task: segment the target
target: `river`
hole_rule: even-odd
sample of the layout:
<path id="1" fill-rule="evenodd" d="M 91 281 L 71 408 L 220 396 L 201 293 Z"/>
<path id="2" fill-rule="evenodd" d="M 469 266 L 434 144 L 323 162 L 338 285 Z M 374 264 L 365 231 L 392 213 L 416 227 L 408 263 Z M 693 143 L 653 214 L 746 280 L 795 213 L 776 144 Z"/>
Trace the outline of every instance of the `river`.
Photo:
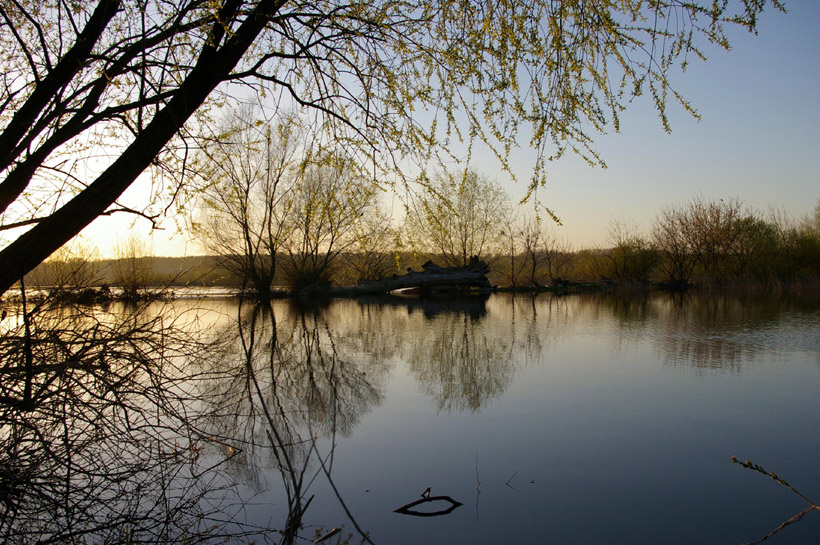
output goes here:
<path id="1" fill-rule="evenodd" d="M 191 322 L 208 333 L 211 357 L 196 356 L 180 367 L 198 378 L 197 429 L 219 446 L 203 450 L 201 459 L 220 469 L 204 499 L 231 494 L 223 514 L 232 521 L 222 532 L 240 528 L 261 540 L 279 540 L 280 534 L 260 538 L 263 528 L 283 530 L 300 504 L 295 534 L 309 542 L 337 527 L 342 530 L 324 543 L 361 542 L 360 529 L 376 544 L 497 544 L 501 543 L 612 544 L 730 544 L 756 541 L 808 506 L 783 484 L 731 460 L 749 460 L 780 476 L 815 503 L 820 503 L 820 472 L 816 464 L 820 433 L 820 302 L 817 297 L 652 294 L 648 295 L 496 295 L 456 299 L 376 298 L 369 300 L 339 300 L 306 308 L 284 300 L 260 309 L 233 299 L 185 300 L 155 305 L 155 311 L 197 318 Z M 774 535 L 767 544 L 813 543 L 820 534 L 820 513 L 812 513 Z M 420 499 L 427 488 L 430 496 L 446 498 L 410 508 L 432 516 L 395 513 L 396 509 Z"/>

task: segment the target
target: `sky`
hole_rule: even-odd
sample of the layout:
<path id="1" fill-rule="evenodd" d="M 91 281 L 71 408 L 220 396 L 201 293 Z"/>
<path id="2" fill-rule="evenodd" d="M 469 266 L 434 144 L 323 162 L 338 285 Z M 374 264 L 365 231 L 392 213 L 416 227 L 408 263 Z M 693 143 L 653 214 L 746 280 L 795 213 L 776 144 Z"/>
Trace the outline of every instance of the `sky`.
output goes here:
<path id="1" fill-rule="evenodd" d="M 557 214 L 563 224 L 554 227 L 556 234 L 577 249 L 607 246 L 607 229 L 614 220 L 648 233 L 655 215 L 665 207 L 679 205 L 696 196 L 712 199 L 735 197 L 748 206 L 765 213 L 776 207 L 796 219 L 811 214 L 820 197 L 820 32 L 816 29 L 820 16 L 820 0 L 786 0 L 787 15 L 770 9 L 761 17 L 757 36 L 740 29 L 731 29 L 732 52 L 707 48 L 708 62 L 691 61 L 686 73 L 678 74 L 672 83 L 702 116 L 699 122 L 677 105 L 670 105 L 671 134 L 666 133 L 648 98 L 638 98 L 621 117 L 621 132 L 595 136 L 595 146 L 609 168 L 591 167 L 579 158 L 569 155 L 550 165 L 548 186 L 540 190 L 537 197 Z M 83 234 L 109 256 L 113 243 L 133 232 L 149 236 L 149 222 L 124 216 L 98 219 Z M 497 180 L 516 202 L 524 196 L 535 153 L 523 148 L 514 152 L 512 163 L 520 182 L 514 185 L 492 160 L 477 159 L 474 166 Z M 164 220 L 164 230 L 150 234 L 153 255 L 194 255 L 202 252 L 194 243 L 176 232 L 173 220 Z"/>

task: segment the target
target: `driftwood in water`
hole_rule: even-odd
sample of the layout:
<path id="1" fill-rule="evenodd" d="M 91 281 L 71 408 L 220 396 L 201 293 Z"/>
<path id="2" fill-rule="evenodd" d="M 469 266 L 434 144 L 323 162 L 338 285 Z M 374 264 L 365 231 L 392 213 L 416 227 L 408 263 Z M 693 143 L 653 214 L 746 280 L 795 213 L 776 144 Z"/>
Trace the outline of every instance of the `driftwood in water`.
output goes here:
<path id="1" fill-rule="evenodd" d="M 362 281 L 356 286 L 336 288 L 332 290 L 332 295 L 350 295 L 387 293 L 397 290 L 416 288 L 425 291 L 434 291 L 443 289 L 462 288 L 476 288 L 487 289 L 491 287 L 486 275 L 489 269 L 486 263 L 474 256 L 466 267 L 441 267 L 429 261 L 422 266 L 423 271 L 415 271 L 408 269 L 408 274 L 374 281 Z"/>
<path id="2" fill-rule="evenodd" d="M 402 514 L 423 517 L 428 517 L 445 515 L 450 513 L 463 504 L 455 500 L 449 496 L 436 496 L 432 497 L 423 497 L 422 499 L 414 501 L 394 510 L 394 512 Z M 427 512 L 414 510 L 413 507 L 432 502 L 445 502 L 449 503 L 449 507 L 437 511 Z"/>

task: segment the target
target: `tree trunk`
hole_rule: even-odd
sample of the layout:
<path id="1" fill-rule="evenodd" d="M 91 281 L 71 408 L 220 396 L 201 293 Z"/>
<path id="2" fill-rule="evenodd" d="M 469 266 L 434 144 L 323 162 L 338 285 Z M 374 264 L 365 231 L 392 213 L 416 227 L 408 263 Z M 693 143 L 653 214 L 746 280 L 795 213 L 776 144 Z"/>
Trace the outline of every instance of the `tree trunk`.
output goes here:
<path id="1" fill-rule="evenodd" d="M 0 252 L 0 293 L 5 292 L 18 280 L 83 229 L 115 202 L 152 161 L 217 85 L 227 77 L 273 15 L 279 10 L 285 0 L 263 0 L 218 50 L 219 37 L 225 32 L 222 19 L 215 24 L 210 41 L 204 45 L 198 61 L 167 105 L 162 109 L 117 160 L 92 183 L 78 195 Z M 225 9 L 235 11 L 241 7 L 241 1 L 227 3 Z"/>

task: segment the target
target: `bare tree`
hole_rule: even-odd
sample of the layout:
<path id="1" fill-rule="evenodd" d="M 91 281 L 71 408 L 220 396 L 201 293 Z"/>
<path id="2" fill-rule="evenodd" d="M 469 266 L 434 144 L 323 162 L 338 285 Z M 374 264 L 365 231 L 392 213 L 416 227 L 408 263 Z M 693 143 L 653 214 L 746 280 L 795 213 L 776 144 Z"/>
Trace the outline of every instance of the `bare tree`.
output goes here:
<path id="1" fill-rule="evenodd" d="M 4 76 L 0 85 L 0 207 L 3 229 L 28 228 L 0 251 L 0 293 L 101 215 L 127 209 L 155 221 L 169 203 L 160 194 L 177 195 L 184 180 L 191 140 L 199 125 L 189 121 L 216 91 L 232 91 L 227 85 L 239 83 L 281 105 L 295 105 L 310 110 L 332 140 L 389 171 L 408 158 L 425 162 L 434 155 L 453 153 L 452 142 L 484 142 L 507 170 L 522 125 L 533 126 L 531 145 L 537 152 L 529 191 L 544 183 L 547 161 L 573 150 L 593 163 L 601 163 L 592 145 L 592 136 L 619 124 L 619 114 L 635 95 L 648 92 L 667 130 L 666 106 L 670 98 L 695 115 L 690 105 L 671 87 L 670 76 L 676 63 L 686 64 L 707 43 L 730 49 L 723 25 L 738 25 L 755 31 L 760 13 L 769 6 L 784 10 L 779 0 L 731 3 L 660 1 L 590 6 L 565 2 L 479 3 L 382 0 L 375 2 L 260 0 L 198 0 L 130 2 L 102 0 L 92 3 L 23 0 L 3 3 L 0 13 L 0 47 Z M 148 168 L 158 175 L 153 199 L 132 208 L 117 203 L 123 193 Z M 435 111 L 435 121 L 421 125 L 413 112 Z"/>
<path id="2" fill-rule="evenodd" d="M 549 282 L 553 284 L 565 278 L 573 258 L 573 252 L 570 243 L 564 239 L 559 239 L 556 232 L 539 216 L 526 216 L 522 223 L 519 235 L 521 240 L 521 247 L 525 255 L 526 266 L 530 284 L 536 286 Z"/>
<path id="3" fill-rule="evenodd" d="M 744 218 L 752 217 L 750 212 L 744 211 L 739 200 L 735 198 L 726 200 L 708 201 L 701 197 L 696 197 L 683 206 L 667 208 L 656 218 L 652 236 L 663 257 L 660 267 L 666 279 L 673 285 L 680 286 L 687 284 L 697 272 L 702 273 L 707 281 L 719 280 L 725 276 L 732 256 L 738 252 L 737 246 L 747 223 Z"/>
<path id="4" fill-rule="evenodd" d="M 213 90 L 227 78 L 284 2 L 265 0 L 245 6 L 236 0 L 213 5 L 192 0 L 178 3 L 125 4 L 118 0 L 100 0 L 94 6 L 18 2 L 2 5 L 2 40 L 6 78 L 0 90 L 3 126 L 0 136 L 0 168 L 5 175 L 0 183 L 0 212 L 4 212 L 4 227 L 32 226 L 2 250 L 2 261 L 11 264 L 0 271 L 0 292 L 4 290 L 98 217 L 124 208 L 115 204 L 121 195 L 156 158 Z M 94 169 L 91 163 L 99 162 L 94 142 L 115 150 L 108 164 Z M 66 169 L 63 157 L 80 156 L 82 164 Z M 42 189 L 43 201 L 31 203 L 29 195 Z M 77 172 L 100 172 L 89 180 L 78 179 Z"/>
<path id="5" fill-rule="evenodd" d="M 115 248 L 115 259 L 111 262 L 112 276 L 113 283 L 121 289 L 123 298 L 130 300 L 137 300 L 147 295 L 147 289 L 152 285 L 154 278 L 152 260 L 152 253 L 147 243 L 133 233 L 124 239 L 118 241 Z"/>
<path id="6" fill-rule="evenodd" d="M 666 282 L 675 288 L 683 288 L 690 282 L 699 258 L 698 249 L 694 246 L 689 234 L 690 225 L 687 211 L 683 208 L 670 207 L 661 211 L 654 221 L 653 230 L 653 239 L 661 255 L 659 268 Z"/>
<path id="7" fill-rule="evenodd" d="M 554 284 L 559 280 L 567 278 L 567 274 L 574 260 L 574 253 L 572 245 L 566 238 L 559 238 L 554 231 L 545 237 L 544 253 L 544 257 L 551 283 Z"/>
<path id="8" fill-rule="evenodd" d="M 342 255 L 344 267 L 352 273 L 353 277 L 349 279 L 352 283 L 362 280 L 378 280 L 397 272 L 397 244 L 398 232 L 392 225 L 392 218 L 379 207 L 374 206 L 365 212 L 358 222 L 354 226 L 354 241 Z"/>
<path id="9" fill-rule="evenodd" d="M 611 245 L 607 255 L 612 268 L 612 274 L 615 279 L 621 282 L 628 282 L 647 283 L 658 261 L 658 255 L 652 244 L 637 232 L 637 227 L 627 225 L 622 221 L 613 220 L 609 226 L 608 238 Z"/>
<path id="10" fill-rule="evenodd" d="M 524 269 L 526 262 L 526 258 L 521 256 L 521 240 L 523 233 L 519 230 L 511 209 L 505 215 L 503 227 L 499 233 L 499 250 L 501 254 L 498 259 L 497 271 L 507 282 L 510 287 L 514 288 L 518 287 L 520 277 Z"/>
<path id="11" fill-rule="evenodd" d="M 520 210 L 510 209 L 506 221 L 506 226 L 502 234 L 505 239 L 505 245 L 509 246 L 507 253 L 509 260 L 509 268 L 502 266 L 502 273 L 513 287 L 517 286 L 524 278 L 530 286 L 541 286 L 549 275 L 549 263 L 550 255 L 549 250 L 550 236 L 540 216 L 534 215 L 521 215 Z"/>
<path id="12" fill-rule="evenodd" d="M 427 184 L 422 192 L 414 197 L 408 209 L 406 231 L 414 246 L 433 258 L 441 258 L 448 266 L 467 266 L 473 256 L 486 257 L 499 251 L 505 219 L 509 205 L 508 197 L 498 183 L 470 169 L 460 172 L 445 172 L 437 176 Z"/>
<path id="13" fill-rule="evenodd" d="M 689 203 L 687 231 L 705 276 L 712 280 L 718 280 L 725 276 L 725 269 L 729 259 L 736 251 L 736 246 L 743 230 L 743 218 L 750 215 L 743 210 L 742 203 L 736 198 L 722 199 L 715 201 L 707 201 L 701 197 L 696 197 Z"/>
<path id="14" fill-rule="evenodd" d="M 217 256 L 222 267 L 242 279 L 242 284 L 262 300 L 269 299 L 277 268 L 278 253 L 286 248 L 293 229 L 292 193 L 304 155 L 303 136 L 293 115 L 283 115 L 269 124 L 258 118 L 263 113 L 257 108 L 246 106 L 235 113 L 221 131 L 217 132 L 201 152 L 196 171 L 206 181 L 199 199 L 199 220 L 193 225 L 196 236 L 208 252 Z"/>
<path id="15" fill-rule="evenodd" d="M 46 261 L 37 267 L 26 279 L 29 286 L 36 286 L 47 287 L 50 291 L 52 296 L 70 296 L 69 294 L 77 294 L 99 283 L 101 268 L 98 252 L 88 241 L 81 238 L 77 238 L 59 249 Z"/>
<path id="16" fill-rule="evenodd" d="M 333 265 L 340 253 L 352 247 L 357 239 L 356 229 L 364 215 L 376 205 L 378 188 L 374 180 L 361 173 L 357 164 L 350 158 L 338 153 L 320 154 L 307 157 L 299 171 L 289 198 L 289 218 L 291 235 L 286 248 L 288 255 L 286 274 L 291 287 L 295 290 L 329 285 Z"/>

